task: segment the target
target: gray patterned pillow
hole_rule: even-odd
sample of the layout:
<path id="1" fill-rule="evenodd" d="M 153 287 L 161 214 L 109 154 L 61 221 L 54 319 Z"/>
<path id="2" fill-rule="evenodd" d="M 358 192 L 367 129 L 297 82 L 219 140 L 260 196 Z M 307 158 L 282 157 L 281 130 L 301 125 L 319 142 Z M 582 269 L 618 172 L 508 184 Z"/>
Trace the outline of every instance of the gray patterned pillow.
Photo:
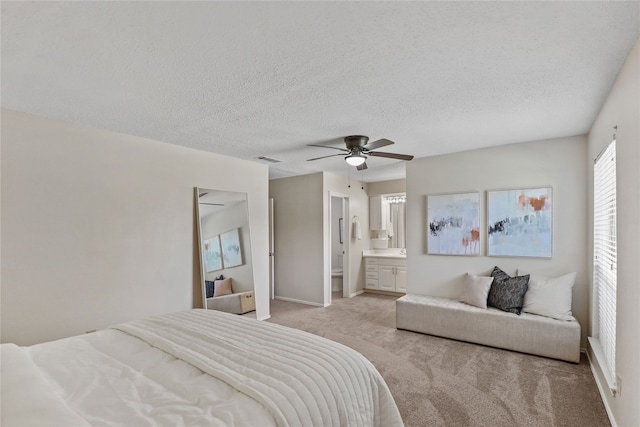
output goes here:
<path id="1" fill-rule="evenodd" d="M 491 273 L 491 277 L 494 277 L 494 281 L 497 280 L 504 280 L 509 279 L 512 277 L 498 267 L 496 265 Z"/>
<path id="2" fill-rule="evenodd" d="M 529 279 L 529 275 L 511 277 L 496 266 L 491 275 L 494 279 L 493 283 L 490 290 L 487 304 L 507 312 L 511 312 L 520 315 L 523 306 L 525 293 L 527 292 Z"/>

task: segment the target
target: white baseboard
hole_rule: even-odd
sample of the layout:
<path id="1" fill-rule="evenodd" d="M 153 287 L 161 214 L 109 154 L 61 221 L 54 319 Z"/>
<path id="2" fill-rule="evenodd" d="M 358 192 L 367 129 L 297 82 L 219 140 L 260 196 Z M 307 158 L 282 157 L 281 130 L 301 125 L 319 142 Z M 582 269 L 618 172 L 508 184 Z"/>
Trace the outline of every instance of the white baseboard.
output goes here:
<path id="1" fill-rule="evenodd" d="M 324 305 L 325 304 L 312 302 L 307 301 L 294 299 L 290 298 L 275 296 L 275 299 L 291 302 L 297 303 L 314 306 L 323 307 Z"/>
<path id="2" fill-rule="evenodd" d="M 606 398 L 606 393 L 610 393 L 610 389 L 608 387 L 604 387 L 600 379 L 596 369 L 587 350 L 581 348 L 581 351 L 585 352 L 587 356 L 591 370 L 593 376 L 597 385 L 598 390 L 601 396 L 607 414 L 612 427 L 617 427 L 614 416 Z"/>
<path id="3" fill-rule="evenodd" d="M 357 291 L 355 293 L 351 293 L 349 296 L 349 298 L 351 298 L 359 295 L 364 293 L 364 290 L 361 290 Z"/>

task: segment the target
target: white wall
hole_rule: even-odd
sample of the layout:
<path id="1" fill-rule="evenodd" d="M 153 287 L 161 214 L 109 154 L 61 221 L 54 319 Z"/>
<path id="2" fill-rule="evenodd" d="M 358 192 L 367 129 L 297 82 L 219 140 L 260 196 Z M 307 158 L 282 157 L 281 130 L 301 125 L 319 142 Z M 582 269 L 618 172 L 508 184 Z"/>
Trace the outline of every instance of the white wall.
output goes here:
<path id="1" fill-rule="evenodd" d="M 364 284 L 364 267 L 362 263 L 362 251 L 369 248 L 368 229 L 368 200 L 366 184 L 329 173 L 318 173 L 307 175 L 270 180 L 269 195 L 274 198 L 275 274 L 275 296 L 279 298 L 317 305 L 325 305 L 329 303 L 331 285 L 330 264 L 331 255 L 329 219 L 330 193 L 335 193 L 349 197 L 349 217 L 345 218 L 348 237 L 344 244 L 349 244 L 349 268 L 350 294 L 362 291 Z M 354 239 L 351 230 L 351 221 L 355 215 L 359 217 L 363 232 L 363 239 L 359 240 Z"/>
<path id="2" fill-rule="evenodd" d="M 496 265 L 513 276 L 518 268 L 547 275 L 557 275 L 576 271 L 577 275 L 573 293 L 573 311 L 583 328 L 582 346 L 586 347 L 586 331 L 588 323 L 587 224 L 587 165 L 587 143 L 585 135 L 541 141 L 515 144 L 412 160 L 407 165 L 407 292 L 411 293 L 457 298 L 461 293 L 465 273 L 488 274 Z M 479 191 L 481 195 L 481 224 L 486 224 L 486 190 L 553 186 L 553 238 L 552 259 L 489 257 L 442 256 L 426 254 L 426 195 Z M 481 254 L 486 254 L 487 231 L 484 225 L 481 232 L 482 246 Z"/>
<path id="3" fill-rule="evenodd" d="M 593 161 L 600 151 L 612 141 L 613 126 L 617 125 L 617 243 L 618 247 L 617 292 L 617 324 L 616 367 L 617 373 L 622 379 L 621 393 L 614 399 L 608 391 L 602 394 L 617 425 L 621 427 L 640 425 L 640 367 L 639 359 L 640 349 L 640 316 L 638 308 L 640 301 L 640 172 L 640 41 L 638 41 L 631 52 L 596 120 L 588 136 L 589 198 L 589 231 L 592 226 L 593 194 Z M 601 384 L 607 384 L 592 352 L 590 356 L 594 365 L 596 377 Z M 592 267 L 593 243 L 589 232 L 589 273 Z"/>
<path id="4" fill-rule="evenodd" d="M 391 180 L 368 183 L 368 193 L 370 196 L 387 194 L 402 193 L 406 193 L 406 179 L 398 179 L 396 180 Z"/>
<path id="5" fill-rule="evenodd" d="M 2 278 L 1 301 L 2 341 L 27 345 L 82 333 L 131 319 L 202 306 L 196 226 L 194 186 L 248 192 L 257 310 L 257 317 L 268 316 L 268 171 L 265 165 L 112 132 L 76 125 L 2 109 L 2 193 Z"/>
<path id="6" fill-rule="evenodd" d="M 324 216 L 328 221 L 328 196 L 330 192 L 342 194 L 349 197 L 349 216 L 345 219 L 348 238 L 344 241 L 349 243 L 349 279 L 350 285 L 349 294 L 352 295 L 363 290 L 365 281 L 365 269 L 362 254 L 363 251 L 369 249 L 370 241 L 368 237 L 369 221 L 369 207 L 368 184 L 357 181 L 352 181 L 342 176 L 328 173 L 323 173 L 324 178 L 325 210 Z M 352 222 L 354 217 L 358 217 L 362 231 L 362 239 L 358 240 L 354 238 L 352 230 Z M 330 277 L 324 278 L 328 282 Z"/>
<path id="7" fill-rule="evenodd" d="M 274 225 L 275 297 L 319 305 L 324 304 L 324 255 L 323 240 L 324 236 L 323 197 L 323 180 L 322 173 L 270 180 L 269 184 L 269 196 L 274 199 Z"/>

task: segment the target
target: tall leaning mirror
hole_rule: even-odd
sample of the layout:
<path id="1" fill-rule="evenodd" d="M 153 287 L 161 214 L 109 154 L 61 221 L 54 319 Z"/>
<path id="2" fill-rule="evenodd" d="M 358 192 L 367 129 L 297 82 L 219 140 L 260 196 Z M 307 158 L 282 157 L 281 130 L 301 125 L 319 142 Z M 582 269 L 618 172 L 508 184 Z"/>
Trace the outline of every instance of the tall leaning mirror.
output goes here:
<path id="1" fill-rule="evenodd" d="M 223 311 L 236 314 L 243 314 L 255 313 L 254 285 L 247 198 L 247 193 L 197 187 L 196 192 L 196 206 L 198 218 L 198 236 L 199 240 L 203 303 L 203 308 Z"/>

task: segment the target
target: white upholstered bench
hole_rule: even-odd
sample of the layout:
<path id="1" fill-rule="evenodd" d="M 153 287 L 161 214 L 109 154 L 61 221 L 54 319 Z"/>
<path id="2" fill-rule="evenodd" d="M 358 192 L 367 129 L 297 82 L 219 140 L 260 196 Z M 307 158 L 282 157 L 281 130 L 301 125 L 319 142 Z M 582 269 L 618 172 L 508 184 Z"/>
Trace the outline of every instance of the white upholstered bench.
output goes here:
<path id="1" fill-rule="evenodd" d="M 402 329 L 526 353 L 578 363 L 580 359 L 580 326 L 576 319 L 566 321 L 525 313 L 518 315 L 493 308 L 483 309 L 450 299 L 419 295 L 408 294 L 396 300 L 396 328 Z"/>
<path id="2" fill-rule="evenodd" d="M 254 295 L 253 291 L 245 291 L 247 292 L 234 293 L 216 297 L 207 298 L 207 309 L 222 311 L 235 314 L 244 314 L 251 311 L 255 311 L 256 308 L 255 303 Z"/>

